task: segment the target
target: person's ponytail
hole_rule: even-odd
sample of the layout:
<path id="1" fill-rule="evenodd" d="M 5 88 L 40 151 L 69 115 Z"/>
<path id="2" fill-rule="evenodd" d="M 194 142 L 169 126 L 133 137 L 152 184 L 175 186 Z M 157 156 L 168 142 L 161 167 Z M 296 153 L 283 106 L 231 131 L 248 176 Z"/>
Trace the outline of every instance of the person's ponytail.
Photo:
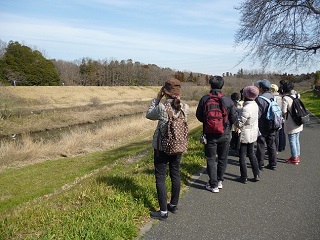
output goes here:
<path id="1" fill-rule="evenodd" d="M 182 110 L 181 109 L 181 104 L 180 97 L 178 97 L 174 96 L 173 99 L 172 103 L 171 104 L 172 108 L 178 111 Z"/>

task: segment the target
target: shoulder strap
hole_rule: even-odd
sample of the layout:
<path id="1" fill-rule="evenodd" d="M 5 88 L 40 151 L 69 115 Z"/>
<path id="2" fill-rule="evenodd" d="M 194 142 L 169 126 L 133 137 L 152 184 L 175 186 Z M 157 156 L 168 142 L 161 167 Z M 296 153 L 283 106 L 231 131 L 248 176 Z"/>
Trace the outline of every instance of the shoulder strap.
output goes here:
<path id="1" fill-rule="evenodd" d="M 287 96 L 293 100 L 296 99 L 294 97 L 290 95 L 285 95 Z M 288 112 L 292 117 L 292 114 L 288 108 Z M 292 103 L 291 109 L 292 111 L 293 105 Z M 296 98 L 298 98 L 298 95 L 296 95 Z"/>
<path id="2" fill-rule="evenodd" d="M 295 99 L 293 96 L 289 95 L 286 95 L 293 100 Z"/>
<path id="3" fill-rule="evenodd" d="M 165 108 L 170 118 L 174 117 L 173 116 L 173 113 L 171 107 L 168 103 L 163 104 L 165 105 Z"/>
<path id="4" fill-rule="evenodd" d="M 259 95 L 259 97 L 263 99 L 269 103 L 270 105 L 271 101 L 269 99 L 263 96 Z"/>

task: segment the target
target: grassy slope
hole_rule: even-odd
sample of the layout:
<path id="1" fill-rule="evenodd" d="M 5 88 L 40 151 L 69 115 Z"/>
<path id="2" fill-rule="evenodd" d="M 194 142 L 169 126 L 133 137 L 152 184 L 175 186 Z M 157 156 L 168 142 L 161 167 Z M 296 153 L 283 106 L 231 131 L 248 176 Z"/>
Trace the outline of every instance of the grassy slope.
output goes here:
<path id="1" fill-rule="evenodd" d="M 307 109 L 311 112 L 316 116 L 319 118 L 320 118 L 320 95 L 318 95 L 312 91 L 308 91 L 301 94 L 301 98 L 305 105 Z"/>
<path id="2" fill-rule="evenodd" d="M 45 238 L 98 239 L 132 239 L 137 235 L 142 224 L 149 220 L 148 213 L 151 209 L 157 208 L 156 193 L 154 181 L 152 154 L 149 141 L 138 141 L 118 149 L 100 152 L 77 158 L 60 159 L 19 169 L 4 171 L 0 176 L 0 181 L 8 194 L 16 194 L 15 203 L 2 201 L 0 224 L 0 239 L 15 238 L 37 238 L 41 239 Z M 198 141 L 201 127 L 191 133 L 189 149 L 183 158 L 181 174 L 184 187 L 192 174 L 198 172 L 204 163 L 202 148 Z M 80 180 L 85 174 L 90 174 Z M 12 182 L 16 185 L 12 189 Z"/>

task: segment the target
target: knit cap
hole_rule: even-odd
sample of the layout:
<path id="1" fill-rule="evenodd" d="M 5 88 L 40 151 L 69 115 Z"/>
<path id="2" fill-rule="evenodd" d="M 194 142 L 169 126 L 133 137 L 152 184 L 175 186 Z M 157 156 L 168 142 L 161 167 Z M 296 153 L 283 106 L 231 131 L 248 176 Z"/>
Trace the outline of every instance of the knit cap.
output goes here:
<path id="1" fill-rule="evenodd" d="M 250 100 L 254 100 L 258 97 L 259 93 L 259 89 L 257 87 L 253 86 L 248 86 L 244 88 L 243 91 L 243 95 L 246 99 Z"/>

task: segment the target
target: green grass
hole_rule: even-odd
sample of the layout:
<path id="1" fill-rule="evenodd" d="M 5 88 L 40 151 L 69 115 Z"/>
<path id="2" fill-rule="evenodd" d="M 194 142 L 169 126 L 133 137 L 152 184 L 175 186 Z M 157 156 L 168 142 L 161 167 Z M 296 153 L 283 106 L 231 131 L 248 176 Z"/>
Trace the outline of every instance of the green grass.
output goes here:
<path id="1" fill-rule="evenodd" d="M 0 239 L 133 239 L 137 236 L 142 225 L 149 221 L 149 211 L 158 208 L 155 185 L 153 165 L 153 155 L 150 142 L 144 142 L 134 143 L 118 149 L 88 155 L 84 157 L 60 159 L 17 169 L 9 169 L 0 173 L 0 197 L 1 201 L 0 220 Z M 197 141 L 201 131 L 200 127 L 191 132 L 188 152 L 184 154 L 181 166 L 182 187 L 185 187 L 191 176 L 199 171 L 205 163 L 202 145 Z M 78 181 L 76 179 L 89 173 L 92 174 Z M 66 189 L 62 187 L 71 183 L 77 183 Z M 167 181 L 167 188 L 170 189 L 170 181 Z M 135 161 L 135 156 L 140 156 L 139 160 Z"/>
<path id="2" fill-rule="evenodd" d="M 303 102 L 304 103 L 306 108 L 316 116 L 319 118 L 320 118 L 320 96 L 318 95 L 313 91 L 308 91 L 301 94 L 301 98 Z"/>

